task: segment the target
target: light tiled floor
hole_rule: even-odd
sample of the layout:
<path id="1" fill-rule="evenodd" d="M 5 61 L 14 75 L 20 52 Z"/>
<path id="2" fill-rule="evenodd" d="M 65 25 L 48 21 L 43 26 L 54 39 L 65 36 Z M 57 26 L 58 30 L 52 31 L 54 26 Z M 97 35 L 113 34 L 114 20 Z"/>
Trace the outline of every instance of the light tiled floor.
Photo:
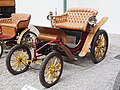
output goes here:
<path id="1" fill-rule="evenodd" d="M 113 58 L 119 54 L 120 54 L 120 35 L 110 34 L 109 37 L 109 47 L 107 55 L 105 59 L 100 63 L 95 65 L 96 64 L 93 64 L 90 58 L 90 55 L 88 55 L 84 58 L 79 60 L 80 61 L 72 62 L 64 62 L 64 70 L 61 78 L 59 82 L 54 86 L 46 90 L 113 90 L 115 80 L 120 70 L 120 60 L 118 59 Z M 4 54 L 2 58 L 0 60 L 0 90 L 19 90 L 26 84 L 31 86 L 39 90 L 45 90 L 45 88 L 40 84 L 39 79 L 39 70 L 35 70 L 31 69 L 26 72 L 15 76 L 11 74 L 7 71 L 5 62 L 6 56 L 8 54 Z M 67 61 L 69 61 L 68 59 Z"/>

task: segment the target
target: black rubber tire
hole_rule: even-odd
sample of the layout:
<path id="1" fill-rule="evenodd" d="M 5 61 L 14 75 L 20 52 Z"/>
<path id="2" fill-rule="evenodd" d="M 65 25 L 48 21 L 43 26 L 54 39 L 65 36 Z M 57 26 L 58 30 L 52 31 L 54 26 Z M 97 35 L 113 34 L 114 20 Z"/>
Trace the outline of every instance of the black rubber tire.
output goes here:
<path id="1" fill-rule="evenodd" d="M 28 67 L 29 69 L 30 62 L 28 62 L 24 69 L 20 71 L 16 71 L 12 69 L 14 68 L 11 67 L 10 61 L 11 57 L 14 52 L 15 51 L 21 49 L 25 49 L 27 52 L 29 56 L 29 60 L 31 60 L 31 53 L 29 49 L 30 48 L 25 47 L 27 46 L 21 45 L 17 45 L 13 47 L 8 54 L 8 55 L 6 59 L 6 65 L 8 70 L 11 74 L 16 75 L 24 72 L 27 71 Z"/>
<path id="2" fill-rule="evenodd" d="M 26 35 L 30 34 L 29 33 L 34 35 L 36 39 L 37 37 L 37 35 L 33 32 L 29 31 L 25 33 L 22 37 L 20 44 L 25 45 L 21 42 L 23 42 L 23 40 L 26 36 Z M 27 45 L 25 46 L 29 47 Z M 28 43 L 24 43 L 26 44 Z"/>
<path id="3" fill-rule="evenodd" d="M 3 52 L 3 47 L 1 42 L 0 45 L 0 49 L 1 47 L 0 54 L 0 58 L 2 56 Z"/>
<path id="4" fill-rule="evenodd" d="M 108 36 L 106 31 L 104 30 L 98 30 L 95 35 L 92 42 L 91 47 L 91 58 L 94 64 L 95 63 L 96 64 L 100 62 L 105 58 L 108 47 Z M 106 49 L 103 56 L 99 59 L 96 57 L 95 56 L 95 52 L 94 54 L 96 43 L 96 42 L 100 34 L 103 34 L 106 40 Z"/>
<path id="5" fill-rule="evenodd" d="M 58 52 L 52 52 L 50 53 L 49 53 L 45 59 L 43 61 L 40 68 L 39 75 L 39 79 L 41 83 L 44 87 L 48 88 L 56 84 L 59 80 L 61 76 L 63 69 L 63 60 L 61 56 Z M 61 68 L 60 73 L 56 81 L 51 84 L 47 83 L 45 80 L 44 75 L 44 71 L 47 64 L 50 59 L 51 58 L 55 56 L 58 57 L 60 60 L 61 64 Z"/>

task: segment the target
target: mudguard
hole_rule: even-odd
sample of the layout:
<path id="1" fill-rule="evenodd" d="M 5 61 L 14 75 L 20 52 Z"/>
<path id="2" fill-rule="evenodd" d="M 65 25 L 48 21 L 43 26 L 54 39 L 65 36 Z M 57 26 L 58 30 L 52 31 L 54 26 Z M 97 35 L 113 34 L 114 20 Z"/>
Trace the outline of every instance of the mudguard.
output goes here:
<path id="1" fill-rule="evenodd" d="M 103 17 L 93 28 L 92 32 L 89 33 L 84 44 L 82 49 L 80 53 L 79 54 L 80 57 L 84 57 L 87 53 L 92 42 L 93 38 L 97 31 L 98 29 L 99 31 L 99 29 L 108 19 L 108 17 Z"/>
<path id="2" fill-rule="evenodd" d="M 27 32 L 32 28 L 34 27 L 32 26 L 28 28 L 27 28 L 21 32 L 21 33 L 17 41 L 17 44 L 20 44 L 22 39 L 23 35 Z"/>

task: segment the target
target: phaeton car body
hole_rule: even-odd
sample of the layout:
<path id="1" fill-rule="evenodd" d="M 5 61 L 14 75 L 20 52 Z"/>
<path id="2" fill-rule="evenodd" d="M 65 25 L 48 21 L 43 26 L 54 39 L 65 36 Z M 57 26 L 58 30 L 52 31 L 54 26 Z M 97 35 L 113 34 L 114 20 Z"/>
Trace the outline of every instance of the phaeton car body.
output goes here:
<path id="1" fill-rule="evenodd" d="M 34 35 L 36 37 L 34 33 L 29 31 L 30 29 L 28 27 L 30 20 L 31 16 L 30 14 L 16 13 L 15 12 L 15 0 L 0 0 L 0 58 L 3 52 L 3 48 L 9 49 L 8 48 L 8 47 L 6 48 L 5 46 L 9 46 L 9 48 L 14 45 L 18 43 L 19 44 L 25 44 L 27 42 L 29 44 L 30 41 L 31 40 L 30 38 L 31 36 L 29 35 Z M 29 38 L 27 37 L 29 37 L 30 40 L 27 39 Z M 26 42 L 25 41 L 26 39 Z"/>
<path id="2" fill-rule="evenodd" d="M 63 65 L 63 61 L 62 56 L 66 56 L 70 58 L 70 60 L 77 60 L 76 56 L 83 57 L 84 57 L 90 49 L 90 51 L 93 63 L 98 63 L 104 59 L 107 51 L 108 45 L 108 36 L 105 30 L 100 29 L 100 28 L 108 19 L 107 17 L 103 17 L 97 24 L 96 16 L 98 12 L 96 10 L 88 8 L 71 8 L 66 11 L 66 13 L 58 16 L 53 16 L 53 15 L 51 11 L 50 13 L 47 17 L 51 22 L 52 27 L 35 26 L 39 31 L 40 32 L 37 38 L 35 39 L 34 44 L 34 55 L 32 61 L 31 58 L 31 53 L 29 49 L 26 46 L 22 45 L 18 45 L 12 48 L 12 50 L 10 51 L 6 60 L 7 67 L 10 73 L 14 74 L 15 75 L 26 71 L 32 62 L 36 64 L 41 64 L 40 73 L 39 75 L 41 84 L 47 88 L 52 86 L 57 83 L 62 73 Z M 42 64 L 37 61 L 39 57 L 43 55 L 46 55 L 45 59 L 42 62 Z"/>
<path id="3" fill-rule="evenodd" d="M 36 38 L 37 37 L 36 34 L 30 31 L 30 28 L 28 28 L 29 23 L 31 15 L 27 14 L 13 13 L 10 18 L 1 18 L 0 21 L 0 56 L 1 56 L 3 52 L 3 48 L 5 48 L 7 50 L 12 46 L 16 44 L 27 44 L 25 45 L 32 47 L 30 46 L 33 42 L 33 38 Z"/>

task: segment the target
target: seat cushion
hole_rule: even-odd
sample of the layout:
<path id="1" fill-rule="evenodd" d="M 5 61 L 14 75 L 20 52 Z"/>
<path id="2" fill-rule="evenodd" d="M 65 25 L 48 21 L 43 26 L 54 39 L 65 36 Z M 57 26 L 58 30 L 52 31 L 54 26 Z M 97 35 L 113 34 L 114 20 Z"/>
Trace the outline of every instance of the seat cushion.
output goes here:
<path id="1" fill-rule="evenodd" d="M 75 23 L 69 22 L 65 22 L 63 23 L 57 23 L 56 26 L 58 28 L 63 28 L 76 30 L 84 30 L 85 32 L 86 28 L 84 25 L 86 24 L 80 23 Z"/>
<path id="2" fill-rule="evenodd" d="M 70 8 L 72 9 L 68 9 L 64 15 L 61 15 L 57 17 L 55 15 L 56 21 L 56 27 L 59 28 L 64 28 L 76 30 L 81 30 L 86 31 L 90 28 L 89 27 L 88 19 L 93 16 L 96 16 L 98 12 L 97 11 L 97 10 L 89 8 Z M 53 21 L 52 26 L 54 26 L 55 21 L 54 23 Z"/>

